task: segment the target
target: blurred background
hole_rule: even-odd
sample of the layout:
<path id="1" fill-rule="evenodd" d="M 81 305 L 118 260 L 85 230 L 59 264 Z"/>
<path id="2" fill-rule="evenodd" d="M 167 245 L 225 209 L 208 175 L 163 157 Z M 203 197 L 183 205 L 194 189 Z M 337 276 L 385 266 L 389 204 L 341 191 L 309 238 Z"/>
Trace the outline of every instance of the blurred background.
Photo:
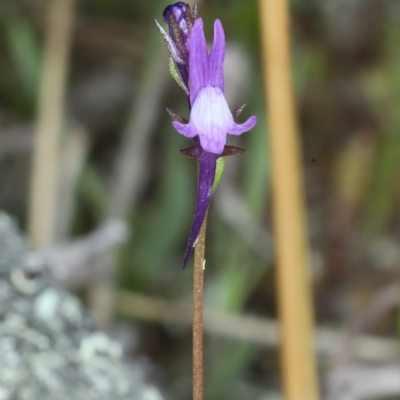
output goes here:
<path id="1" fill-rule="evenodd" d="M 178 152 L 191 143 L 173 130 L 166 106 L 188 117 L 185 95 L 168 74 L 167 52 L 154 24 L 154 17 L 161 22 L 166 0 L 66 0 L 61 7 L 44 0 L 2 0 L 0 4 L 0 207 L 15 218 L 23 231 L 30 233 L 31 242 L 52 267 L 60 285 L 78 294 L 89 308 L 98 324 L 123 343 L 129 357 L 136 358 L 167 399 L 184 400 L 191 398 L 191 336 L 190 315 L 192 270 L 182 271 L 180 267 L 195 205 L 196 187 L 196 163 Z M 316 340 L 320 377 L 325 399 L 394 399 L 400 396 L 398 289 L 400 254 L 400 3 L 396 0 L 291 0 L 293 63 L 297 108 L 301 132 L 316 321 Z M 227 38 L 226 77 L 227 97 L 231 110 L 246 102 L 243 118 L 256 114 L 260 123 L 249 133 L 228 142 L 246 148 L 244 155 L 228 158 L 225 174 L 212 202 L 208 227 L 205 299 L 205 396 L 206 400 L 229 399 L 280 399 L 273 237 L 271 231 L 270 188 L 267 125 L 263 96 L 257 1 L 202 0 L 199 10 L 205 22 L 206 37 L 211 40 L 213 19 L 221 18 Z M 34 171 L 57 172 L 52 188 L 33 176 Z M 52 153 L 50 140 L 35 141 L 35 134 L 51 131 L 57 137 Z M 32 200 L 55 192 L 49 204 Z M 33 164 L 34 154 L 52 154 L 54 159 L 38 156 Z"/>

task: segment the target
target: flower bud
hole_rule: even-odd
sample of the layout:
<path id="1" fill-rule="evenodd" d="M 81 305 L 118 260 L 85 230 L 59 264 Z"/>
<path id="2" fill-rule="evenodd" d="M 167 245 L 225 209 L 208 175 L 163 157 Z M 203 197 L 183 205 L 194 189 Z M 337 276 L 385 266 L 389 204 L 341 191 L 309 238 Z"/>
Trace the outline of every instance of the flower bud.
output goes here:
<path id="1" fill-rule="evenodd" d="M 163 17 L 164 21 L 168 24 L 169 30 L 169 34 L 178 49 L 180 53 L 181 58 L 187 63 L 188 62 L 189 44 L 190 31 L 193 26 L 193 18 L 190 10 L 190 6 L 183 2 L 177 2 L 177 3 L 170 5 L 166 7 L 163 13 Z"/>

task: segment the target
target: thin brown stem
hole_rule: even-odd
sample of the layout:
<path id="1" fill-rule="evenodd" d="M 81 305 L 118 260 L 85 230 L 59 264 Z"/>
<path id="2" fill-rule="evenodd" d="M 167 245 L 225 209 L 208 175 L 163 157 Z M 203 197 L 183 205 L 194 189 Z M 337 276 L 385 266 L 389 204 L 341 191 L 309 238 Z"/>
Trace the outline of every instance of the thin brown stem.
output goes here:
<path id="1" fill-rule="evenodd" d="M 195 247 L 194 264 L 193 295 L 193 400 L 203 400 L 203 299 L 204 279 L 205 257 L 204 259 L 207 221 L 208 215 L 208 209 L 206 214 L 199 233 L 197 242 Z"/>

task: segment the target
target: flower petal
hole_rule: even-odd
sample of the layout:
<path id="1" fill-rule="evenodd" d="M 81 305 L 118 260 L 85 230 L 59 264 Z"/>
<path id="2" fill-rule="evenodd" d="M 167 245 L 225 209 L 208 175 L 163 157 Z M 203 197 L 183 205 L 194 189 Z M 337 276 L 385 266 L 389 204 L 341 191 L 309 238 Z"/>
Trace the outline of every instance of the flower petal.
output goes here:
<path id="1" fill-rule="evenodd" d="M 241 124 L 233 123 L 232 127 L 226 132 L 232 135 L 241 135 L 241 134 L 250 130 L 256 125 L 257 121 L 257 120 L 256 116 L 251 116 L 248 120 Z"/>
<path id="2" fill-rule="evenodd" d="M 173 121 L 172 124 L 175 129 L 184 136 L 188 138 L 192 138 L 199 134 L 198 133 L 192 123 L 185 124 L 177 121 Z"/>
<path id="3" fill-rule="evenodd" d="M 195 244 L 210 201 L 215 174 L 216 169 L 217 155 L 205 152 L 202 152 L 200 159 L 200 163 L 198 183 L 198 190 L 196 207 L 193 221 L 183 260 L 183 269 L 186 269 L 190 255 Z"/>
<path id="4" fill-rule="evenodd" d="M 207 47 L 203 29 L 203 22 L 201 18 L 198 18 L 195 23 L 190 34 L 189 67 L 189 81 L 190 99 L 190 103 L 193 104 L 200 90 L 207 85 L 209 79 Z"/>
<path id="5" fill-rule="evenodd" d="M 200 140 L 201 146 L 205 151 L 219 155 L 222 153 L 226 142 L 226 134 L 221 131 L 214 130 L 216 131 L 213 132 L 213 136 L 209 136 L 200 135 Z"/>
<path id="6" fill-rule="evenodd" d="M 190 118 L 190 122 L 195 128 L 199 135 L 201 145 L 205 151 L 221 154 L 226 142 L 226 135 L 228 131 L 234 124 L 233 118 L 225 99 L 224 95 L 220 89 L 215 87 L 207 86 L 200 91 L 192 107 Z"/>
<path id="7" fill-rule="evenodd" d="M 223 64 L 225 56 L 225 37 L 223 28 L 221 23 L 219 19 L 217 19 L 214 24 L 214 40 L 212 48 L 209 57 L 210 84 L 212 86 L 220 88 L 223 93 L 224 91 L 224 73 Z"/>

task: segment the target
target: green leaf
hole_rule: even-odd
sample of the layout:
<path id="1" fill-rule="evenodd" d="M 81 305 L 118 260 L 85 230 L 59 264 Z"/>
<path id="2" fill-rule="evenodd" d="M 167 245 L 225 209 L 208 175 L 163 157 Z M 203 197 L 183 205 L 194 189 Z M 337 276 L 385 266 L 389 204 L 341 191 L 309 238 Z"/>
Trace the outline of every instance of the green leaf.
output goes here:
<path id="1" fill-rule="evenodd" d="M 226 161 L 226 157 L 222 157 L 217 160 L 216 171 L 213 185 L 212 190 L 212 195 L 215 192 L 219 184 L 222 177 L 223 172 L 225 167 Z"/>

